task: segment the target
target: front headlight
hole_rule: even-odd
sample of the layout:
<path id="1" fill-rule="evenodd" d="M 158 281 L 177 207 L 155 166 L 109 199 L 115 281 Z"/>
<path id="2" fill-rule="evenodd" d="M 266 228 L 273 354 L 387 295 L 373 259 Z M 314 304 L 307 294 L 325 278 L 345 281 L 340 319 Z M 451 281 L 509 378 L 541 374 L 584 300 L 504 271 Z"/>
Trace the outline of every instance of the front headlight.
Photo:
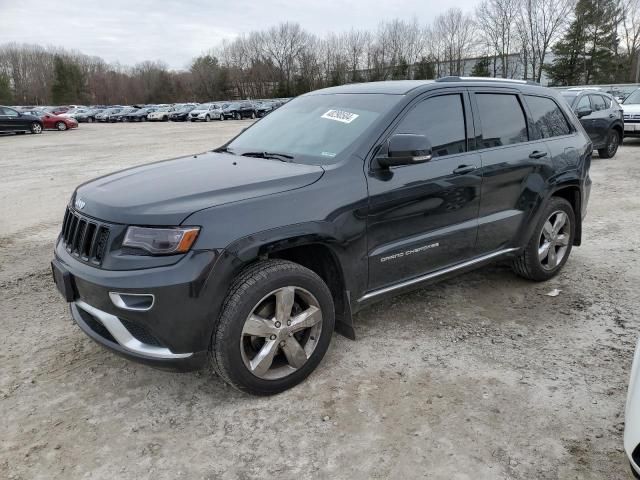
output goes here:
<path id="1" fill-rule="evenodd" d="M 188 252 L 195 241 L 201 228 L 196 227 L 155 228 L 139 227 L 132 226 L 127 229 L 123 243 L 123 246 L 142 249 L 154 255 L 162 255 L 182 253 Z"/>

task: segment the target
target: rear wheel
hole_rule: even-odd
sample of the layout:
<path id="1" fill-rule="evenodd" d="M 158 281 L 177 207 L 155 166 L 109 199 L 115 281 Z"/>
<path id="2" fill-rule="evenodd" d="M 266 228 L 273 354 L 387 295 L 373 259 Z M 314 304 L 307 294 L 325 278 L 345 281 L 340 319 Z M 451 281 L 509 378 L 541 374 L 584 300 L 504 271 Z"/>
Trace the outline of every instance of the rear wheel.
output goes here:
<path id="1" fill-rule="evenodd" d="M 87 123 L 93 123 L 94 121 L 95 120 L 91 117 L 88 117 L 87 119 Z"/>
<path id="2" fill-rule="evenodd" d="M 530 240 L 522 253 L 512 263 L 513 270 L 519 275 L 525 278 L 537 281 L 542 281 L 550 279 L 562 269 L 568 258 L 572 248 L 575 232 L 575 215 L 571 204 L 563 198 L 553 196 L 546 208 Z"/>
<path id="3" fill-rule="evenodd" d="M 42 126 L 41 124 L 37 122 L 33 122 L 30 126 L 30 132 L 33 134 L 38 134 L 42 133 Z"/>
<path id="4" fill-rule="evenodd" d="M 207 114 L 205 117 L 205 122 L 210 122 L 210 116 Z"/>
<path id="5" fill-rule="evenodd" d="M 239 112 L 236 112 L 234 115 L 235 120 L 241 120 L 242 117 L 241 116 Z"/>
<path id="6" fill-rule="evenodd" d="M 620 142 L 620 135 L 618 131 L 612 128 L 609 132 L 607 141 L 607 145 L 603 148 L 598 150 L 599 156 L 606 159 L 614 157 L 617 152 Z"/>
<path id="7" fill-rule="evenodd" d="M 225 116 L 222 114 L 220 114 L 219 120 L 222 121 L 226 120 L 225 119 Z"/>
<path id="8" fill-rule="evenodd" d="M 213 368 L 226 381 L 240 390 L 257 395 L 268 395 L 281 392 L 301 382 L 317 367 L 327 350 L 332 336 L 335 321 L 333 299 L 327 286 L 320 277 L 310 270 L 295 263 L 281 260 L 268 260 L 256 263 L 242 272 L 233 283 L 226 298 L 220 318 L 215 328 L 210 349 L 210 357 Z"/>
<path id="9" fill-rule="evenodd" d="M 257 113 L 253 112 L 251 114 L 251 119 L 255 119 L 256 118 L 256 114 Z"/>

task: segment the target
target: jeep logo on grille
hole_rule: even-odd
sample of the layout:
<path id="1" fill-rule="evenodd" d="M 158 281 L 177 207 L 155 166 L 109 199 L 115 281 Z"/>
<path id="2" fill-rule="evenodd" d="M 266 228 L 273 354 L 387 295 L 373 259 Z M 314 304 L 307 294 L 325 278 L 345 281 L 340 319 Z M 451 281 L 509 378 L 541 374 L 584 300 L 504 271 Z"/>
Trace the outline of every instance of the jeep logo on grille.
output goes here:
<path id="1" fill-rule="evenodd" d="M 75 208 L 79 210 L 84 208 L 85 204 L 86 205 L 85 201 L 77 197 L 74 203 Z"/>

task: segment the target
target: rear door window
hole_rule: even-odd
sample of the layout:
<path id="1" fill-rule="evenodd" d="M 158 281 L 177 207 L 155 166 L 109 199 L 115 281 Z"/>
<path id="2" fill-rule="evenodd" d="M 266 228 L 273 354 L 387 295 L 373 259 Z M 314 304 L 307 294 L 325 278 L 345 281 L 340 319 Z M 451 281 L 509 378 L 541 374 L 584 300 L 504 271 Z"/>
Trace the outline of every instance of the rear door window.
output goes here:
<path id="1" fill-rule="evenodd" d="M 449 94 L 426 99 L 413 107 L 396 128 L 395 133 L 408 133 L 425 135 L 431 143 L 433 157 L 439 157 L 466 152 L 466 139 L 465 116 L 462 98 L 460 94 Z"/>
<path id="2" fill-rule="evenodd" d="M 571 134 L 571 129 L 564 115 L 554 100 L 549 98 L 526 95 L 525 98 L 532 116 L 534 132 L 538 138 L 548 138 Z"/>
<path id="3" fill-rule="evenodd" d="M 490 93 L 475 93 L 482 131 L 482 137 L 480 141 L 480 148 L 490 148 L 515 144 L 528 141 L 528 131 L 524 113 L 518 97 L 514 94 Z"/>

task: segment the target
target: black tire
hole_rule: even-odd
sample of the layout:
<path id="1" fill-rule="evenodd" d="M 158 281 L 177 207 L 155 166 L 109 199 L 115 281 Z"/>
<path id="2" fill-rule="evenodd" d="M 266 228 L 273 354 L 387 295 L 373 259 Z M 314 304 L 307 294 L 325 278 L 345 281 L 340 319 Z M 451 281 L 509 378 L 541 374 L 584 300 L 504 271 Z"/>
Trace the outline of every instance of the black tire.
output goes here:
<path id="1" fill-rule="evenodd" d="M 59 131 L 63 131 L 67 130 L 67 127 L 65 123 L 61 121 L 57 122 L 56 121 L 55 128 Z"/>
<path id="2" fill-rule="evenodd" d="M 570 255 L 575 235 L 575 214 L 571 205 L 568 201 L 563 198 L 553 196 L 544 209 L 541 218 L 523 252 L 512 261 L 512 268 L 517 275 L 535 281 L 545 281 L 555 276 L 563 267 Z M 563 212 L 567 215 L 569 223 L 568 234 L 569 236 L 566 248 L 559 263 L 554 267 L 545 266 L 539 258 L 539 250 L 543 234 L 543 229 L 547 221 L 558 212 Z"/>
<path id="3" fill-rule="evenodd" d="M 256 118 L 256 114 L 257 113 L 253 112 L 251 114 L 251 119 L 255 119 Z"/>
<path id="4" fill-rule="evenodd" d="M 612 128 L 609 132 L 607 139 L 607 145 L 603 148 L 598 150 L 599 157 L 605 159 L 613 158 L 616 154 L 620 143 L 621 134 L 616 130 Z"/>
<path id="5" fill-rule="evenodd" d="M 33 134 L 41 134 L 43 130 L 43 128 L 41 124 L 37 122 L 32 122 L 30 126 L 30 132 Z"/>
<path id="6" fill-rule="evenodd" d="M 95 120 L 91 117 L 88 117 L 87 119 L 87 123 L 93 123 L 94 121 Z"/>
<path id="7" fill-rule="evenodd" d="M 223 305 L 222 312 L 214 330 L 209 351 L 210 364 L 216 373 L 229 384 L 241 391 L 256 395 L 272 395 L 293 387 L 304 380 L 318 365 L 326 353 L 334 330 L 335 314 L 333 301 L 329 288 L 317 274 L 299 264 L 282 260 L 264 260 L 249 266 L 238 275 L 232 284 Z M 255 376 L 244 363 L 241 342 L 244 325 L 247 318 L 270 292 L 288 286 L 293 286 L 305 290 L 315 297 L 322 313 L 321 328 L 315 348 L 304 364 L 290 374 L 277 379 L 266 379 Z"/>
<path id="8" fill-rule="evenodd" d="M 205 117 L 205 122 L 210 122 L 211 119 L 209 115 L 207 114 Z"/>
<path id="9" fill-rule="evenodd" d="M 237 111 L 234 115 L 234 119 L 237 120 L 241 120 L 242 118 L 240 113 L 238 112 Z"/>
<path id="10" fill-rule="evenodd" d="M 225 116 L 222 114 L 220 114 L 219 120 L 222 121 L 226 120 L 225 119 Z"/>

